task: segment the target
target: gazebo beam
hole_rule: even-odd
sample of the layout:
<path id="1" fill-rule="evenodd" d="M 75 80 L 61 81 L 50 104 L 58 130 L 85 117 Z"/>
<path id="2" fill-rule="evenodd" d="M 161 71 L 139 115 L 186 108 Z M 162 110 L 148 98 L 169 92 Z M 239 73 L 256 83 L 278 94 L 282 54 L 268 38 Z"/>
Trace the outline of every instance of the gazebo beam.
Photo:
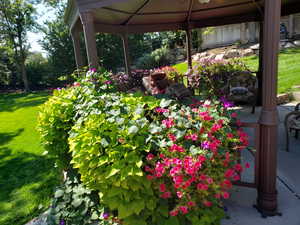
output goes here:
<path id="1" fill-rule="evenodd" d="M 98 59 L 97 49 L 96 42 L 96 34 L 94 26 L 94 20 L 93 16 L 91 12 L 83 12 L 79 14 L 82 22 L 85 39 L 85 42 L 88 60 L 89 66 L 92 68 L 96 68 L 99 66 Z"/>
<path id="2" fill-rule="evenodd" d="M 277 88 L 278 58 L 280 18 L 281 6 L 281 0 L 265 0 L 264 14 L 263 43 L 263 87 L 262 91 L 263 93 L 262 110 L 259 122 L 261 126 L 261 137 L 260 135 L 261 146 L 259 154 L 259 176 L 258 191 L 257 206 L 259 211 L 265 216 L 272 216 L 277 215 L 277 192 L 276 188 L 277 164 L 278 116 L 277 106 L 276 102 Z"/>
<path id="3" fill-rule="evenodd" d="M 75 57 L 77 68 L 78 69 L 82 68 L 84 65 L 83 59 L 81 54 L 80 45 L 80 34 L 79 30 L 75 29 L 71 30 L 71 36 L 73 41 L 73 45 Z"/>
<path id="4" fill-rule="evenodd" d="M 124 57 L 126 72 L 130 77 L 131 74 L 131 67 L 130 63 L 129 48 L 128 39 L 128 35 L 127 33 L 123 33 L 122 35 L 121 33 L 121 36 L 123 43 Z"/>

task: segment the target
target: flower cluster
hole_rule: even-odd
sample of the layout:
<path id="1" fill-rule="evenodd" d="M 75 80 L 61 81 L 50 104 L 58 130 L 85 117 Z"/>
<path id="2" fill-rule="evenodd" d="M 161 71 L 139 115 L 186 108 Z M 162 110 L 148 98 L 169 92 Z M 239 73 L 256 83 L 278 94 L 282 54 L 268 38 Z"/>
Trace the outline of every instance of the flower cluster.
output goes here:
<path id="1" fill-rule="evenodd" d="M 161 127 L 162 131 L 156 135 L 159 150 L 148 154 L 146 158 L 147 164 L 144 168 L 147 174 L 147 178 L 152 181 L 160 198 L 165 199 L 171 199 L 172 204 L 169 206 L 170 212 L 170 216 L 184 215 L 202 208 L 213 207 L 220 207 L 222 203 L 221 199 L 227 199 L 230 195 L 228 191 L 232 186 L 232 182 L 240 180 L 240 174 L 245 167 L 250 168 L 248 163 L 244 166 L 238 163 L 239 152 L 248 145 L 248 136 L 241 128 L 235 129 L 231 127 L 232 122 L 236 121 L 236 113 L 228 111 L 223 105 L 218 102 L 204 101 L 206 102 L 197 102 L 197 107 L 182 107 L 171 110 L 158 107 L 155 111 L 161 119 L 157 124 Z"/>

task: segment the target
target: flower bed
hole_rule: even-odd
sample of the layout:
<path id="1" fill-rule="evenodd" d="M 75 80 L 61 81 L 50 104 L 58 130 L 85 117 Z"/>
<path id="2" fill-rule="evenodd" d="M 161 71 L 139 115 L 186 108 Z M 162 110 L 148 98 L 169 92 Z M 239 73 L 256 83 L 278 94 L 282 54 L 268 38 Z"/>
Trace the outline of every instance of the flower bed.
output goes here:
<path id="1" fill-rule="evenodd" d="M 123 224 L 137 225 L 150 224 L 156 225 L 161 224 L 202 224 L 213 225 L 218 224 L 224 215 L 223 210 L 222 199 L 230 197 L 228 191 L 232 186 L 232 181 L 240 179 L 239 173 L 243 170 L 244 166 L 237 163 L 238 153 L 248 145 L 247 135 L 237 126 L 236 113 L 227 108 L 227 103 L 216 100 L 195 99 L 189 104 L 184 105 L 169 99 L 159 99 L 149 96 L 145 96 L 141 93 L 129 94 L 117 92 L 114 84 L 109 78 L 109 74 L 89 70 L 87 78 L 82 79 L 71 88 L 55 91 L 54 95 L 42 109 L 39 119 L 39 129 L 43 137 L 42 141 L 47 146 L 48 152 L 56 157 L 59 165 L 65 165 L 66 161 L 62 152 L 71 157 L 70 165 L 75 169 L 86 188 L 98 192 L 102 211 L 97 212 L 93 211 L 93 218 L 112 223 L 118 221 Z M 56 146 L 64 146 L 58 152 Z M 71 220 L 66 220 L 67 224 L 72 224 Z M 62 116 L 66 111 L 70 113 Z M 105 219 L 103 212 L 105 207 Z"/>

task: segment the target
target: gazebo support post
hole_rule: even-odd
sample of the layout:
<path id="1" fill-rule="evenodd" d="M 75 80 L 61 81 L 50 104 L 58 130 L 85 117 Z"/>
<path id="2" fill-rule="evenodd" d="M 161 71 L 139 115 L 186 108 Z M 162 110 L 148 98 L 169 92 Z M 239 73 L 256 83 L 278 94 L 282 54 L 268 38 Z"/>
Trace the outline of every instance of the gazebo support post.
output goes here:
<path id="1" fill-rule="evenodd" d="M 92 68 L 96 68 L 99 66 L 98 59 L 97 48 L 96 43 L 96 39 L 95 34 L 96 36 L 94 25 L 94 20 L 93 16 L 91 12 L 82 12 L 80 15 L 80 16 L 83 26 L 85 41 L 86 48 L 89 66 Z"/>
<path id="2" fill-rule="evenodd" d="M 131 67 L 130 63 L 129 48 L 128 39 L 128 35 L 127 33 L 123 33 L 122 35 L 121 33 L 121 36 L 123 43 L 124 57 L 126 73 L 130 76 L 131 74 Z"/>
<path id="3" fill-rule="evenodd" d="M 186 29 L 186 46 L 187 54 L 188 68 L 191 69 L 192 69 L 192 51 L 191 53 L 192 48 L 191 35 L 191 31 L 188 27 L 188 29 Z"/>
<path id="4" fill-rule="evenodd" d="M 273 216 L 278 215 L 277 208 L 276 172 L 277 168 L 277 158 L 278 114 L 276 101 L 277 87 L 278 59 L 279 37 L 281 6 L 281 0 L 265 0 L 263 43 L 263 87 L 262 91 L 263 93 L 262 110 L 259 121 L 261 128 L 261 133 L 260 140 L 261 146 L 259 154 L 259 177 L 258 188 L 257 209 L 261 212 L 263 216 Z"/>
<path id="5" fill-rule="evenodd" d="M 263 26 L 263 21 L 261 21 L 259 25 L 260 30 L 259 35 L 259 66 L 257 74 L 258 87 L 257 100 L 257 106 L 261 106 L 262 104 L 262 96 L 263 80 L 262 82 L 263 74 L 263 39 L 264 35 L 263 34 L 264 30 Z"/>
<path id="6" fill-rule="evenodd" d="M 80 34 L 78 30 L 77 29 L 73 29 L 72 31 L 71 29 L 71 36 L 73 41 L 73 45 L 75 57 L 77 68 L 78 69 L 82 68 L 84 65 L 83 60 L 80 49 Z"/>

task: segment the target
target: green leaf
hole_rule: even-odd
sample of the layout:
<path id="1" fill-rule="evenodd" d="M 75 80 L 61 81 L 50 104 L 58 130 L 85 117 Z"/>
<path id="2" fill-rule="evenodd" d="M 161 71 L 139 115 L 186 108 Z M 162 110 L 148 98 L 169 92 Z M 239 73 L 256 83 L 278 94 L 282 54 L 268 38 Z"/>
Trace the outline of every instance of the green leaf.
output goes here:
<path id="1" fill-rule="evenodd" d="M 169 106 L 172 102 L 172 100 L 162 99 L 160 103 L 160 107 L 163 108 L 165 108 Z"/>
<path id="2" fill-rule="evenodd" d="M 54 196 L 56 197 L 54 198 L 59 198 L 63 196 L 64 195 L 64 191 L 60 189 L 56 191 Z"/>
<path id="3" fill-rule="evenodd" d="M 128 134 L 136 134 L 139 130 L 140 129 L 136 126 L 131 126 L 128 130 Z"/>
<path id="4" fill-rule="evenodd" d="M 72 205 L 76 208 L 80 206 L 83 200 L 79 198 L 76 199 L 75 198 L 72 202 Z"/>
<path id="5" fill-rule="evenodd" d="M 91 219 L 93 220 L 97 220 L 99 217 L 96 211 L 95 210 L 92 214 Z"/>
<path id="6" fill-rule="evenodd" d="M 102 143 L 100 144 L 104 147 L 107 147 L 109 144 L 107 140 L 105 139 L 107 138 L 102 138 L 100 143 Z"/>
<path id="7" fill-rule="evenodd" d="M 106 179 L 111 177 L 112 176 L 113 176 L 119 172 L 120 170 L 121 169 L 111 168 L 110 172 L 109 173 L 106 177 Z"/>
<path id="8" fill-rule="evenodd" d="M 180 225 L 179 221 L 177 217 L 171 217 L 165 221 L 165 225 Z"/>

